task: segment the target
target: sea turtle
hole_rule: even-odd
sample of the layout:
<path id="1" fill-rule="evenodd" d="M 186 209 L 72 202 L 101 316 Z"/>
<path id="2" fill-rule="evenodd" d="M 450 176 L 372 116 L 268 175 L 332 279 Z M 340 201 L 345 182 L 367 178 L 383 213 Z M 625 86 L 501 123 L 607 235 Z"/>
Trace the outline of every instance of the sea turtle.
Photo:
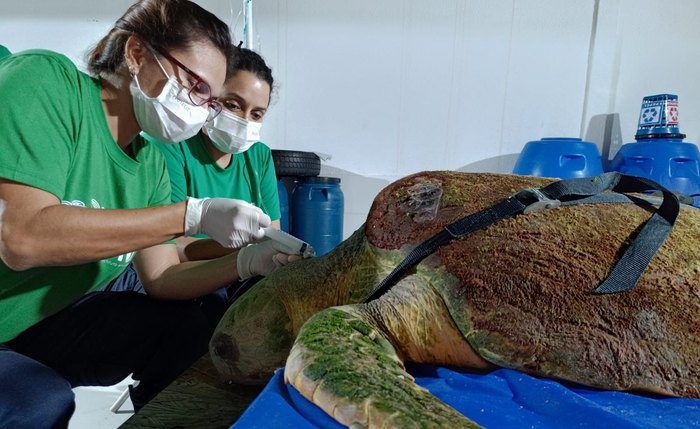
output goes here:
<path id="1" fill-rule="evenodd" d="M 376 196 L 365 225 L 328 255 L 295 263 L 270 275 L 234 303 L 220 323 L 210 345 L 211 357 L 223 377 L 239 382 L 265 381 L 286 359 L 285 379 L 340 423 L 354 427 L 471 427 L 472 422 L 415 384 L 404 368 L 403 361 L 475 368 L 503 367 L 610 390 L 637 390 L 699 399 L 700 393 L 700 334 L 696 324 L 700 309 L 700 209 L 683 207 L 672 231 L 633 290 L 605 295 L 591 293 L 607 275 L 642 223 L 650 217 L 650 209 L 631 204 L 584 204 L 520 215 L 504 220 L 440 248 L 378 299 L 365 304 L 359 302 L 415 247 L 451 222 L 492 205 L 523 188 L 543 186 L 555 180 L 523 176 L 449 172 L 425 172 L 412 175 L 391 184 Z"/>

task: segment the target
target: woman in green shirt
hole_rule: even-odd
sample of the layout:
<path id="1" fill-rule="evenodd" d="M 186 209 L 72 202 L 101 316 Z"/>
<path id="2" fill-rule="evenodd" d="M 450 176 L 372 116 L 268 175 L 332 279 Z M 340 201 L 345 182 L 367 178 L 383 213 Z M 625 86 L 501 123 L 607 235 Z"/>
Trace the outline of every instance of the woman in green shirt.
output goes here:
<path id="1" fill-rule="evenodd" d="M 260 55 L 251 50 L 238 47 L 233 50 L 228 60 L 227 78 L 221 94 L 217 99 L 223 106 L 223 113 L 207 123 L 199 134 L 177 145 L 157 145 L 164 153 L 171 181 L 173 202 L 183 201 L 188 196 L 237 198 L 253 203 L 271 217 L 273 226 L 279 229 L 280 209 L 275 170 L 270 148 L 259 141 L 262 124 L 270 103 L 274 82 L 271 70 Z M 196 237 L 178 237 L 177 242 L 181 260 L 201 260 L 220 256 L 231 251 L 212 240 L 201 240 L 204 236 Z"/>
<path id="2" fill-rule="evenodd" d="M 260 238 L 271 219 L 259 209 L 242 200 L 228 198 L 192 199 L 170 204 L 170 182 L 161 152 L 138 135 L 142 130 L 172 144 L 188 138 L 222 110 L 217 98 L 226 76 L 226 59 L 231 46 L 228 26 L 210 13 L 188 0 L 142 0 L 131 6 L 91 53 L 88 64 L 92 76 L 80 72 L 67 57 L 49 51 L 28 51 L 0 58 L 0 142 L 0 398 L 0 422 L 10 427 L 65 427 L 74 409 L 72 386 L 113 384 L 130 374 L 142 381 L 131 397 L 138 409 L 207 350 L 201 332 L 209 328 L 194 298 L 208 294 L 240 278 L 269 273 L 288 258 L 270 241 L 254 244 L 220 258 L 181 263 L 172 240 L 184 235 L 206 234 L 226 247 L 237 248 Z M 94 292 L 120 274 L 133 257 L 148 294 Z"/>
<path id="3" fill-rule="evenodd" d="M 260 141 L 260 130 L 270 102 L 274 82 L 271 70 L 260 55 L 249 49 L 237 47 L 232 49 L 228 58 L 227 75 L 221 94 L 216 100 L 223 105 L 223 112 L 212 121 L 208 122 L 198 134 L 178 144 L 166 144 L 146 135 L 147 139 L 156 145 L 164 154 L 172 188 L 171 199 L 173 203 L 184 201 L 189 197 L 204 198 L 211 197 L 234 198 L 249 202 L 262 209 L 272 220 L 272 226 L 279 229 L 280 209 L 275 170 L 270 148 Z M 188 237 L 178 237 L 176 240 L 180 261 L 199 261 L 221 257 L 236 250 L 221 245 L 204 234 Z M 229 297 L 225 287 L 199 300 L 208 321 L 215 327 L 225 311 Z M 105 288 L 111 291 L 134 291 L 146 293 L 132 264 L 116 279 Z M 255 280 L 243 283 L 235 282 L 230 293 L 238 295 Z"/>
<path id="4" fill-rule="evenodd" d="M 154 141 L 164 154 L 171 182 L 173 202 L 183 201 L 188 197 L 220 197 L 242 199 L 260 208 L 271 217 L 273 226 L 279 228 L 280 208 L 273 160 L 269 147 L 259 141 L 262 124 L 269 105 L 274 82 L 272 72 L 260 55 L 251 50 L 238 47 L 232 50 L 228 59 L 227 76 L 221 95 L 216 100 L 223 105 L 223 112 L 212 121 L 206 122 L 201 132 L 189 139 L 176 145 L 169 145 Z M 177 237 L 177 243 L 181 260 L 199 260 L 216 258 L 232 251 L 203 235 L 190 237 Z"/>

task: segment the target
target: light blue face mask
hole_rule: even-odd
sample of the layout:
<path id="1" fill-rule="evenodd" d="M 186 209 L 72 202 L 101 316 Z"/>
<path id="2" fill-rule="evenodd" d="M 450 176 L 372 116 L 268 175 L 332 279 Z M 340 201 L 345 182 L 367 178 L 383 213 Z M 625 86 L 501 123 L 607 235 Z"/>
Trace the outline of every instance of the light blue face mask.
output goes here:
<path id="1" fill-rule="evenodd" d="M 219 150 L 223 152 L 232 154 L 245 152 L 254 144 L 260 140 L 260 134 L 262 123 L 258 122 L 248 121 L 228 112 L 224 110 L 212 120 L 206 123 L 204 127 L 210 139 L 215 147 Z"/>

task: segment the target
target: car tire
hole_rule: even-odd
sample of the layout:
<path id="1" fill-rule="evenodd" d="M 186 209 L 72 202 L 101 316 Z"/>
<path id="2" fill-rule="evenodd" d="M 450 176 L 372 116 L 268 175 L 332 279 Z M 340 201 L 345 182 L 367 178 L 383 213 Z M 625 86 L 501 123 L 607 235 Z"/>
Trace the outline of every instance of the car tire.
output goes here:
<path id="1" fill-rule="evenodd" d="M 276 173 L 278 178 L 283 177 L 311 177 L 320 175 L 320 158 L 315 153 L 311 152 L 284 150 L 271 150 Z"/>

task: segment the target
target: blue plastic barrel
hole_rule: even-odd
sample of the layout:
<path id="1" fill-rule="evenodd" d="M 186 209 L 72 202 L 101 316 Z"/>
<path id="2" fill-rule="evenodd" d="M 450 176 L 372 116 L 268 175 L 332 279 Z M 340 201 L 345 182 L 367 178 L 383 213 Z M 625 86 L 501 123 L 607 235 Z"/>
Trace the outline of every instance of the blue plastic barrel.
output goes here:
<path id="1" fill-rule="evenodd" d="M 331 250 L 342 241 L 343 229 L 344 198 L 340 185 L 341 179 L 334 177 L 325 177 L 318 176 L 301 178 L 292 192 L 291 214 L 292 234 L 312 245 L 315 249 L 317 256 L 321 256 Z"/>
<path id="2" fill-rule="evenodd" d="M 551 138 L 543 138 L 538 141 L 530 141 L 525 145 L 514 166 L 513 173 L 523 175 L 564 178 L 575 178 L 593 176 L 603 173 L 600 151 L 594 143 L 583 141 L 579 138 L 553 137 Z"/>
<path id="3" fill-rule="evenodd" d="M 608 166 L 609 170 L 646 178 L 653 180 L 670 190 L 693 197 L 695 206 L 700 208 L 700 152 L 695 144 L 682 142 L 686 135 L 680 132 L 679 121 L 678 96 L 674 94 L 658 94 L 643 97 L 635 142 L 624 144 Z"/>
<path id="4" fill-rule="evenodd" d="M 624 144 L 610 163 L 609 169 L 630 175 L 648 178 L 655 181 L 670 190 L 679 192 L 689 196 L 700 194 L 700 152 L 695 144 L 683 142 L 679 139 L 647 139 L 636 142 Z"/>
<path id="5" fill-rule="evenodd" d="M 281 178 L 277 183 L 281 216 L 280 221 L 280 229 L 284 231 L 289 233 L 289 196 L 286 188 Z"/>

